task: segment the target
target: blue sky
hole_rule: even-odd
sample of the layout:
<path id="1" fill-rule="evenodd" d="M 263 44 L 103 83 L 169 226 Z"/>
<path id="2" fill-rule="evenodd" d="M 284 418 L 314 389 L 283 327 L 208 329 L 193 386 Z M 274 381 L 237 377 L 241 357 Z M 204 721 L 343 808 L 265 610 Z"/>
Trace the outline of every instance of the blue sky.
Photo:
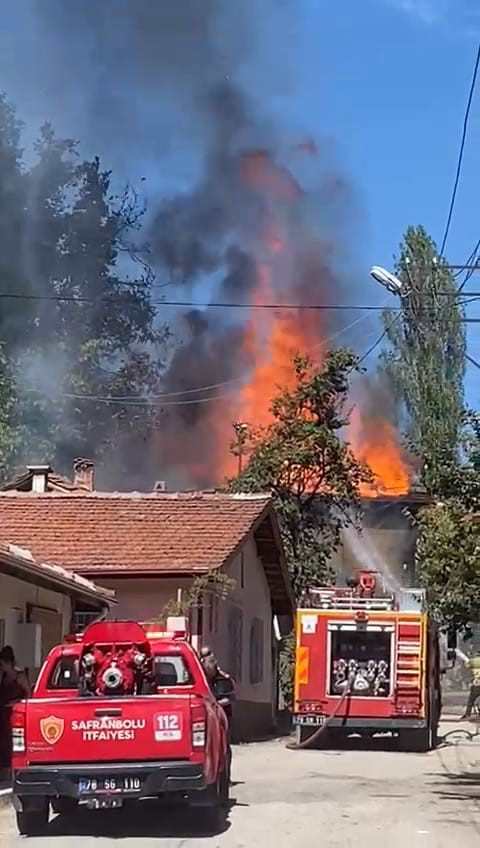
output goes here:
<path id="1" fill-rule="evenodd" d="M 353 256 L 360 301 L 384 301 L 384 293 L 369 279 L 368 270 L 371 264 L 391 265 L 403 232 L 407 225 L 421 223 L 440 242 L 449 202 L 466 99 L 480 32 L 480 5 L 477 0 L 337 0 L 336 4 L 313 0 L 261 0 L 256 5 L 254 27 L 260 49 L 241 64 L 240 75 L 273 112 L 287 117 L 292 136 L 310 134 L 320 140 L 320 149 L 345 174 L 354 186 L 355 210 L 349 223 L 347 252 Z M 52 50 L 48 38 L 38 37 L 38 0 L 20 0 L 4 11 L 0 39 L 0 85 L 17 104 L 30 132 L 47 117 L 52 117 L 59 130 L 83 139 L 85 152 L 108 155 L 106 162 L 135 181 L 145 174 L 151 191 L 187 186 L 198 164 L 193 155 L 174 143 L 166 160 L 159 165 L 155 145 L 137 145 L 134 138 L 107 153 L 105 135 L 96 135 L 96 123 L 88 116 L 88 98 L 81 87 L 89 88 L 92 54 L 77 44 L 70 61 L 78 64 L 75 92 L 68 92 L 68 49 L 64 51 L 65 82 L 57 67 L 54 79 L 46 73 Z M 480 236 L 480 226 L 477 220 L 480 172 L 477 162 L 480 132 L 480 82 L 472 114 L 459 194 L 446 257 L 455 264 L 464 261 Z M 478 406 L 480 380 L 470 367 L 467 380 L 468 400 Z M 480 360 L 480 324 L 469 329 L 469 352 Z M 129 99 L 130 107 L 140 109 L 137 91 L 116 93 Z M 111 130 L 121 136 L 131 129 L 126 123 Z M 480 273 L 468 284 L 480 291 Z M 470 316 L 480 315 L 472 306 Z M 224 36 L 235 39 L 235 31 Z"/>
<path id="2" fill-rule="evenodd" d="M 306 38 L 305 63 L 318 53 L 317 85 L 310 80 L 297 104 L 298 111 L 317 115 L 324 129 L 328 127 L 338 144 L 340 157 L 356 184 L 365 214 L 362 247 L 365 267 L 375 263 L 390 267 L 401 235 L 407 225 L 422 223 L 437 241 L 441 241 L 452 186 L 467 95 L 480 32 L 480 6 L 476 0 L 341 0 L 333 5 L 304 0 Z M 479 145 L 480 135 L 480 84 L 472 111 L 461 182 L 446 255 L 454 265 L 465 261 L 480 235 L 478 198 L 480 190 Z M 470 365 L 467 378 L 468 402 L 478 407 L 478 373 Z M 469 354 L 480 359 L 480 325 L 471 325 L 468 334 Z M 471 290 L 480 290 L 480 272 L 468 283 Z M 471 307 L 471 317 L 480 314 Z"/>

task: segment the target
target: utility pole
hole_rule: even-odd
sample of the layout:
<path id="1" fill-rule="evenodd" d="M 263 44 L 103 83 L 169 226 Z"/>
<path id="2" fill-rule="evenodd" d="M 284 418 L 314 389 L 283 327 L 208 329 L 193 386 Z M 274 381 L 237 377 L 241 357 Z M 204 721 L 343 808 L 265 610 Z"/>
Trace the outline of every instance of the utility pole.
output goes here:
<path id="1" fill-rule="evenodd" d="M 234 422 L 233 427 L 236 435 L 236 439 L 234 451 L 238 458 L 238 475 L 242 474 L 243 466 L 243 459 L 248 432 L 248 425 L 243 422 Z"/>

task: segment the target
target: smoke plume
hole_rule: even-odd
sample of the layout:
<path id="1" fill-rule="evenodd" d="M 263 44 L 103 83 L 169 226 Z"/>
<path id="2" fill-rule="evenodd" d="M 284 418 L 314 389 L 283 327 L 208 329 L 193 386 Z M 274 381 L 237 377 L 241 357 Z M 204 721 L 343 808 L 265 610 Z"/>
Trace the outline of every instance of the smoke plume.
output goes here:
<path id="1" fill-rule="evenodd" d="M 356 344 L 352 316 L 325 312 L 262 312 L 246 305 L 263 302 L 299 304 L 348 302 L 349 298 L 361 299 L 350 284 L 348 240 L 356 211 L 356 198 L 349 181 L 337 171 L 326 141 L 312 137 L 308 126 L 301 133 L 281 110 L 269 108 L 276 95 L 295 89 L 296 62 L 289 62 L 296 30 L 297 5 L 289 0 L 263 0 L 260 10 L 253 0 L 226 3 L 218 0 L 88 0 L 74 4 L 63 0 L 26 0 L 10 17 L 24 22 L 15 60 L 26 68 L 14 94 L 36 118 L 38 97 L 59 129 L 82 139 L 85 150 L 99 153 L 121 174 L 129 172 L 134 180 L 144 176 L 149 208 L 146 231 L 150 247 L 149 260 L 169 299 L 211 304 L 176 311 L 159 310 L 159 321 L 170 321 L 177 343 L 170 356 L 163 386 L 165 397 L 154 436 L 155 476 L 167 479 L 170 486 L 217 484 L 228 468 L 225 462 L 234 419 L 258 414 L 259 403 L 268 410 L 268 399 L 297 348 L 319 354 L 332 336 L 341 344 Z M 214 306 L 224 302 L 237 304 L 230 310 Z M 252 379 L 256 390 L 248 391 Z"/>

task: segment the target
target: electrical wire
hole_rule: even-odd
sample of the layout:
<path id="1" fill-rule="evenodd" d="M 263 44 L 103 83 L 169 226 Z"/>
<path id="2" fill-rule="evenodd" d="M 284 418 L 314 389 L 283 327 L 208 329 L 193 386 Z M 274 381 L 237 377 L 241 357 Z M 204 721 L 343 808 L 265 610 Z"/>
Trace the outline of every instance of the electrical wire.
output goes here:
<path id="1" fill-rule="evenodd" d="M 148 396 L 116 395 L 112 397 L 99 395 L 86 395 L 75 393 L 62 393 L 63 397 L 78 400 L 87 400 L 98 403 L 103 403 L 138 406 L 168 406 L 187 405 L 225 398 L 229 394 L 213 395 L 209 397 L 189 400 L 173 401 L 168 399 L 224 387 L 236 384 L 245 380 L 245 376 L 240 376 L 226 381 L 187 389 L 157 394 Z M 347 331 L 365 320 L 367 316 L 361 316 L 317 344 L 307 348 L 307 354 L 319 347 L 323 347 Z M 32 393 L 43 393 L 39 389 L 26 389 Z M 375 343 L 370 352 L 380 343 L 381 339 Z M 369 352 L 361 360 L 365 359 Z M 382 335 L 383 338 L 387 329 Z M 160 404 L 155 403 L 160 400 Z"/>
<path id="2" fill-rule="evenodd" d="M 215 302 L 150 300 L 147 305 L 183 308 L 224 308 L 229 309 L 266 310 L 323 311 L 345 311 L 354 310 L 379 312 L 384 307 L 364 304 L 357 305 L 353 304 L 297 304 L 267 303 Z M 81 296 L 53 295 L 40 295 L 0 292 L 0 299 L 15 299 L 56 302 L 88 304 L 102 303 L 106 305 L 127 303 L 125 298 L 107 297 L 94 298 Z M 393 309 L 398 311 L 398 307 Z"/>
<path id="3" fill-rule="evenodd" d="M 394 325 L 401 317 L 401 313 L 398 313 L 395 317 L 384 329 L 380 335 L 377 339 L 360 358 L 355 365 L 351 370 L 357 369 L 375 350 L 381 343 L 386 336 L 389 331 Z"/>
<path id="4" fill-rule="evenodd" d="M 470 354 L 465 353 L 465 356 L 468 361 L 472 364 L 479 369 L 480 369 L 480 364 L 476 359 L 469 355 Z"/>
<path id="5" fill-rule="evenodd" d="M 452 192 L 447 218 L 445 229 L 440 252 L 440 256 L 443 256 L 451 225 L 461 172 L 469 119 L 473 98 L 475 91 L 480 61 L 480 42 L 477 51 L 473 74 L 464 117 L 463 127 L 455 177 Z"/>

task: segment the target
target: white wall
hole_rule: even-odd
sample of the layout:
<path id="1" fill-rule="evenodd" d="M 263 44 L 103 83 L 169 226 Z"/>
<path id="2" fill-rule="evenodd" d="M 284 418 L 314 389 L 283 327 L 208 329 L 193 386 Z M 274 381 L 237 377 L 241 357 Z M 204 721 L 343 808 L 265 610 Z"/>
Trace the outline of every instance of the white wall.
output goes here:
<path id="1" fill-rule="evenodd" d="M 270 593 L 262 564 L 257 555 L 256 544 L 252 535 L 245 544 L 243 550 L 243 588 L 242 581 L 241 554 L 237 557 L 226 572 L 235 580 L 235 589 L 226 599 L 218 601 L 218 613 L 214 627 L 210 630 L 210 615 L 207 606 L 203 611 L 203 644 L 212 644 L 221 666 L 228 672 L 229 644 L 228 619 L 230 606 L 235 605 L 241 609 L 243 618 L 242 635 L 242 679 L 237 681 L 237 699 L 262 703 L 274 704 L 276 687 L 273 679 L 272 658 L 272 618 Z M 159 615 L 166 602 L 176 597 L 177 589 L 188 587 L 190 580 L 185 578 L 111 579 L 101 577 L 96 581 L 115 591 L 117 603 L 112 609 L 110 618 L 146 621 Z M 250 683 L 250 628 L 254 617 L 263 620 L 263 680 L 255 684 Z M 194 646 L 198 647 L 195 639 Z"/>
<path id="2" fill-rule="evenodd" d="M 214 648 L 220 664 L 228 672 L 229 643 L 228 620 L 230 606 L 235 605 L 242 610 L 242 639 L 243 651 L 241 680 L 236 680 L 237 699 L 262 703 L 275 703 L 272 661 L 272 614 L 270 593 L 263 566 L 257 555 L 255 539 L 251 535 L 243 547 L 243 587 L 242 574 L 241 553 L 226 571 L 236 581 L 235 590 L 224 600 L 219 601 L 218 620 L 217 629 L 209 630 L 210 618 L 208 610 L 204 611 L 204 641 L 210 643 Z M 251 623 L 254 618 L 262 619 L 263 623 L 263 680 L 254 684 L 250 682 L 250 635 Z"/>
<path id="3" fill-rule="evenodd" d="M 0 617 L 5 623 L 4 644 L 11 644 L 15 652 L 18 647 L 15 643 L 16 639 L 16 622 L 26 622 L 27 614 L 27 605 L 30 604 L 54 611 L 61 616 L 63 632 L 64 635 L 70 631 L 71 617 L 71 602 L 69 597 L 56 592 L 38 587 L 26 581 L 0 573 Z"/>
<path id="4" fill-rule="evenodd" d="M 112 606 L 110 618 L 141 621 L 146 621 L 158 617 L 166 603 L 171 599 L 176 597 L 177 589 L 188 587 L 190 580 L 183 578 L 162 578 L 140 579 L 135 578 L 119 579 L 102 578 L 98 578 L 102 585 L 115 591 L 117 604 Z"/>

